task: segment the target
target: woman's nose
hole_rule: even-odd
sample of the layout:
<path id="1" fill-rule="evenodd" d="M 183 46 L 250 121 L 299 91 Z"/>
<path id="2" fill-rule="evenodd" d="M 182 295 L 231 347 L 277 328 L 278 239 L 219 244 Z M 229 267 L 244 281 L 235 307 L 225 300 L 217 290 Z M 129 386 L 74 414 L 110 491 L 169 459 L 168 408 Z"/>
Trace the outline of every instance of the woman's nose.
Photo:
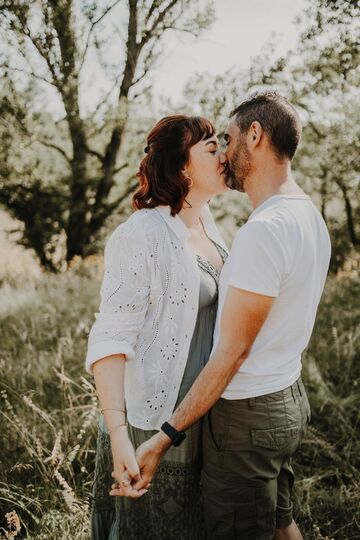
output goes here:
<path id="1" fill-rule="evenodd" d="M 223 151 L 219 150 L 219 159 L 221 164 L 223 164 L 227 162 L 227 158 L 225 153 Z"/>

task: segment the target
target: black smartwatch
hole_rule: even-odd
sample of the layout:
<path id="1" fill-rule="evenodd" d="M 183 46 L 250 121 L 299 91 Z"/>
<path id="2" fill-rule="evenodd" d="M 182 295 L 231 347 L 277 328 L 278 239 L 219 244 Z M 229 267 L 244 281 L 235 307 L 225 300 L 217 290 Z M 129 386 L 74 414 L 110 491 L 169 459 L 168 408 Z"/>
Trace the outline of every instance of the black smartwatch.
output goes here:
<path id="1" fill-rule="evenodd" d="M 182 431 L 177 430 L 167 422 L 164 422 L 161 427 L 161 430 L 171 439 L 172 443 L 173 446 L 176 447 L 180 445 L 186 437 L 186 433 Z"/>

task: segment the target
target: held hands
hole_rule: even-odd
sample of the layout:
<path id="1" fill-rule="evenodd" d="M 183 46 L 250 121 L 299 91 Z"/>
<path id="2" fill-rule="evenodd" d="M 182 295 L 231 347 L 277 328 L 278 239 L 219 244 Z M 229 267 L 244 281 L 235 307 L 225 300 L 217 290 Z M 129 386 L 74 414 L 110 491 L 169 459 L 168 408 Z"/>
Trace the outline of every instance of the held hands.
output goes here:
<path id="1" fill-rule="evenodd" d="M 161 443 L 162 434 L 160 433 L 154 435 L 148 440 L 141 444 L 137 449 L 135 453 L 141 474 L 141 479 L 134 484 L 134 489 L 142 489 L 151 481 L 166 450 Z"/>
<path id="2" fill-rule="evenodd" d="M 170 440 L 160 432 L 159 432 L 143 443 L 138 447 L 135 454 L 129 438 L 127 444 L 130 445 L 132 450 L 128 455 L 126 462 L 122 459 L 121 462 L 117 459 L 118 467 L 118 472 L 116 468 L 112 476 L 117 480 L 117 484 L 113 484 L 113 488 L 109 495 L 120 496 L 127 496 L 133 498 L 139 498 L 147 492 L 153 477 L 165 451 L 170 445 Z M 126 450 L 123 446 L 121 450 L 122 456 L 125 456 Z M 115 458 L 114 449 L 113 454 Z"/>
<path id="3" fill-rule="evenodd" d="M 139 466 L 136 460 L 134 448 L 129 438 L 126 430 L 117 430 L 111 437 L 111 444 L 114 468 L 112 475 L 115 481 L 109 495 L 125 496 L 133 498 L 139 498 L 147 492 L 148 485 L 144 484 L 140 489 L 134 489 L 133 483 L 141 481 L 140 470 Z"/>

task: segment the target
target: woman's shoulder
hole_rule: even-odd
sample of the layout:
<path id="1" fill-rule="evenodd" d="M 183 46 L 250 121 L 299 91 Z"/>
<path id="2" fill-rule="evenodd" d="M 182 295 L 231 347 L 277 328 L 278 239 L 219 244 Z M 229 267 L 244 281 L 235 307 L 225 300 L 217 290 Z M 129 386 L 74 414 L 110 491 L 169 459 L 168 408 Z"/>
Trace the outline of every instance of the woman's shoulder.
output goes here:
<path id="1" fill-rule="evenodd" d="M 161 217 L 155 208 L 153 209 L 143 209 L 137 210 L 132 214 L 131 214 L 127 220 L 118 225 L 112 233 L 109 239 L 123 239 L 133 241 L 141 241 L 142 243 L 153 240 L 161 233 L 164 228 Z"/>
<path id="2" fill-rule="evenodd" d="M 150 225 L 158 225 L 162 223 L 162 220 L 160 215 L 156 208 L 142 208 L 144 209 L 137 210 L 133 212 L 126 222 L 134 226 L 146 227 Z"/>

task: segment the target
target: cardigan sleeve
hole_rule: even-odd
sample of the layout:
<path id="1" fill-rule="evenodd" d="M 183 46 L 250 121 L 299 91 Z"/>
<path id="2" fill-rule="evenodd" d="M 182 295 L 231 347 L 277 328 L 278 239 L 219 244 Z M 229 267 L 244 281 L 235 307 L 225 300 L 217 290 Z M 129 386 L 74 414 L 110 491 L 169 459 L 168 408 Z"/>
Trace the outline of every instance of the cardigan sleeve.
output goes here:
<path id="1" fill-rule="evenodd" d="M 124 354 L 127 360 L 132 360 L 136 357 L 134 349 L 147 312 L 150 287 L 150 260 L 145 231 L 133 226 L 128 223 L 124 223 L 115 230 L 106 244 L 104 260 L 104 275 L 101 290 L 101 300 L 99 312 L 95 315 L 96 319 L 90 331 L 86 361 L 86 368 L 90 373 L 94 363 L 104 357 L 115 354 Z"/>

